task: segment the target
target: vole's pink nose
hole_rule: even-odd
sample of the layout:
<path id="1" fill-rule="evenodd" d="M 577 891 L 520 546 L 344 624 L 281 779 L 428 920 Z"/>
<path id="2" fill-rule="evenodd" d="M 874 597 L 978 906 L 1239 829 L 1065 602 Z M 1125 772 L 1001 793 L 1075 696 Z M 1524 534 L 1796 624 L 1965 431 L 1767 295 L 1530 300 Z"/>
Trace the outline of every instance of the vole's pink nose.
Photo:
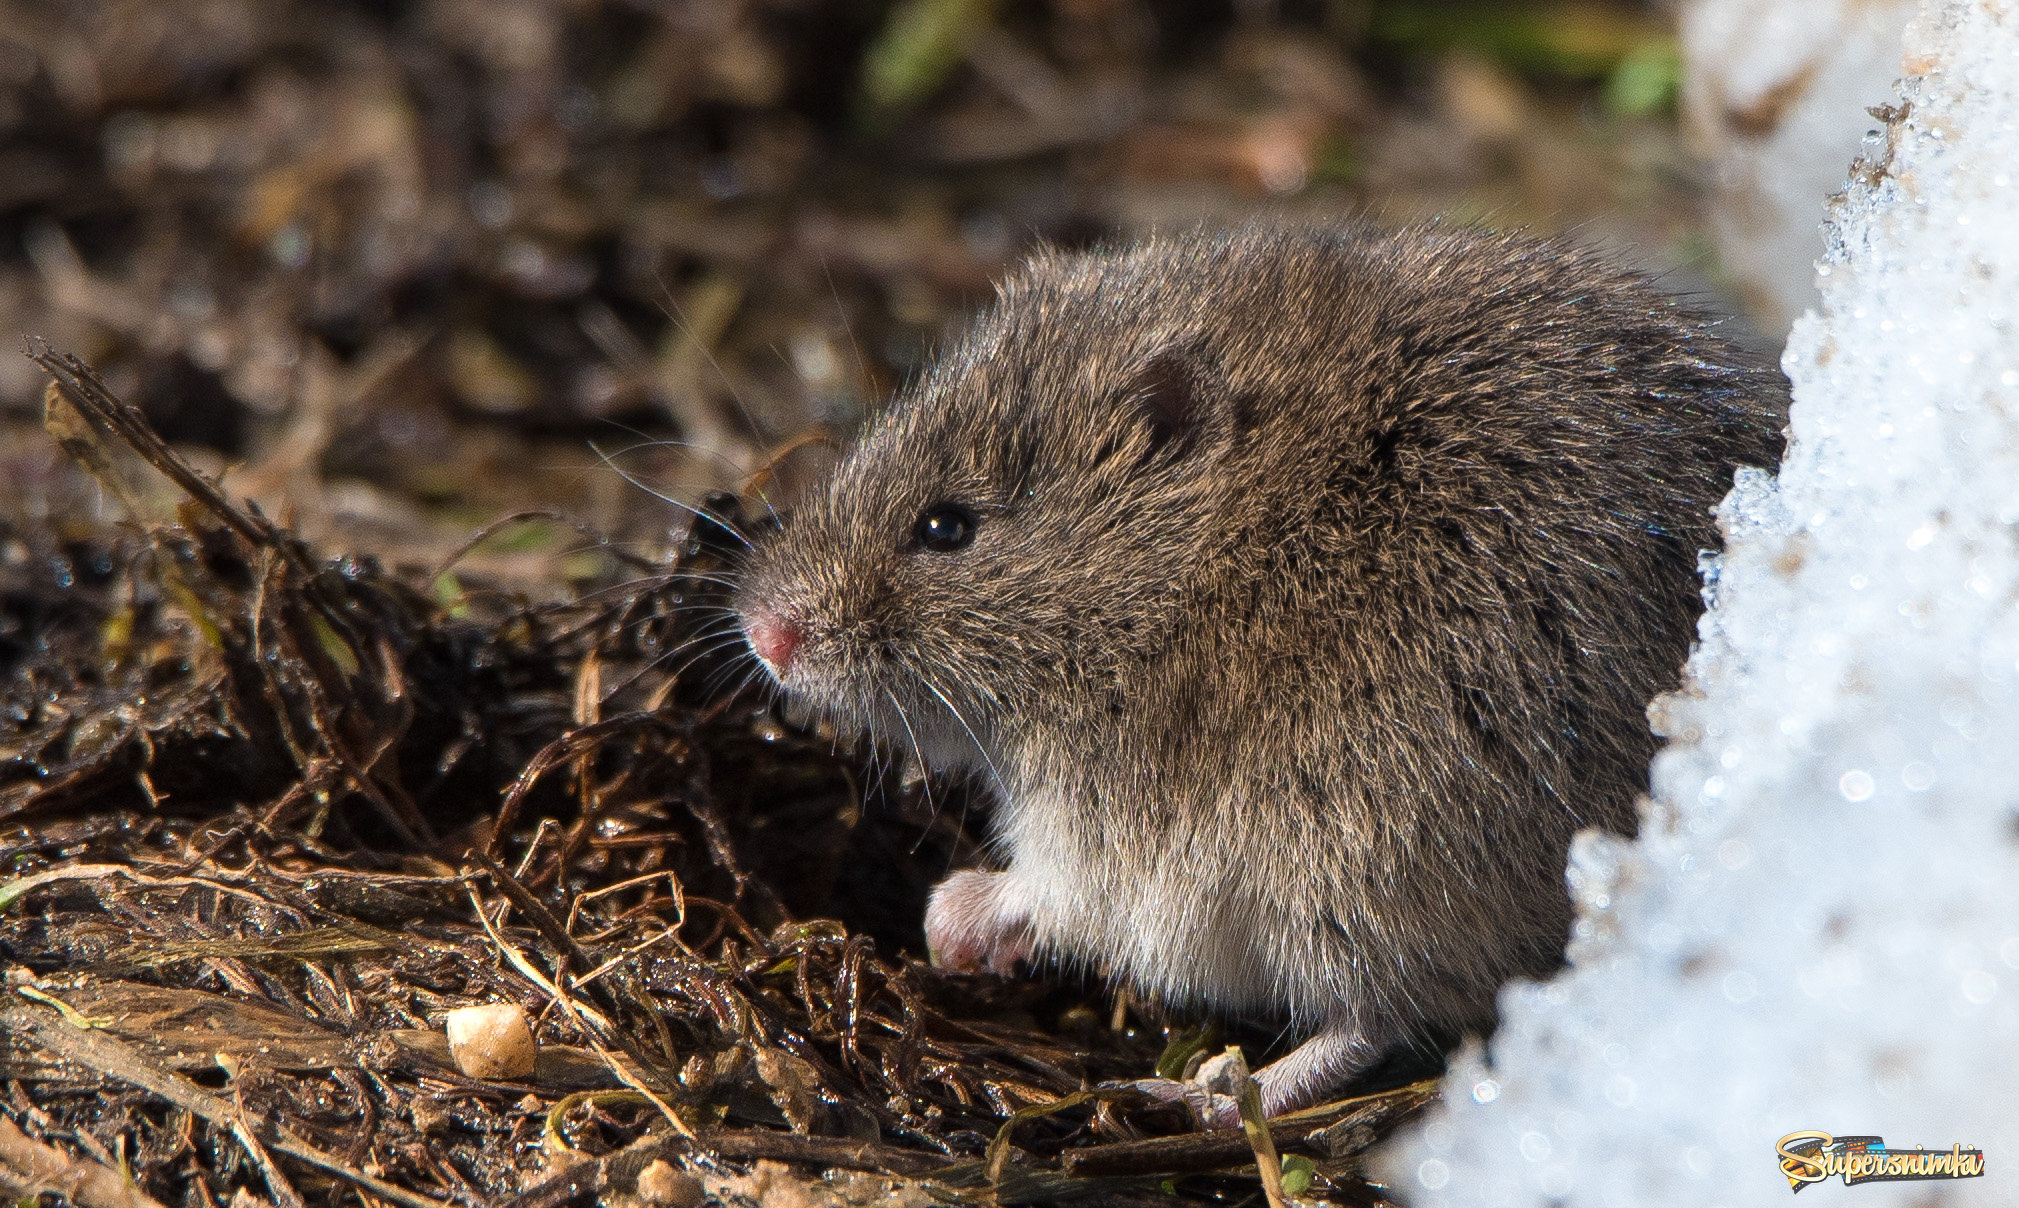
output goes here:
<path id="1" fill-rule="evenodd" d="M 768 664 L 775 674 L 783 676 L 790 668 L 794 655 L 803 635 L 796 625 L 769 612 L 755 612 L 746 619 L 745 631 L 751 648 Z"/>

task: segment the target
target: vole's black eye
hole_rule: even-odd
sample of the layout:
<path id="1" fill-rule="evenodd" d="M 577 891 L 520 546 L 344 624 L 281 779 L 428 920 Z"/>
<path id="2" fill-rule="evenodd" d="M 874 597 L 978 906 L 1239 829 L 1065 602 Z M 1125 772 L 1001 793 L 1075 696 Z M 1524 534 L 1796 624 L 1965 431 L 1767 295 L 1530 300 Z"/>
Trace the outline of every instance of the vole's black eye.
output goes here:
<path id="1" fill-rule="evenodd" d="M 976 516 L 968 508 L 954 503 L 939 503 L 926 508 L 920 515 L 915 531 L 915 538 L 921 547 L 931 552 L 949 552 L 961 549 L 971 542 L 976 530 Z"/>

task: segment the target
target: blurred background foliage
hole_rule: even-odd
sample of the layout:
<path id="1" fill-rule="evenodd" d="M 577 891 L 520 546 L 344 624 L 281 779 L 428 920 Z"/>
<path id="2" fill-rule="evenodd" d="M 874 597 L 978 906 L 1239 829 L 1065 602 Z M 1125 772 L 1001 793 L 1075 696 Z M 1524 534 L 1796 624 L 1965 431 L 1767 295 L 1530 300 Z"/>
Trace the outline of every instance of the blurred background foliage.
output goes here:
<path id="1" fill-rule="evenodd" d="M 729 486 L 808 430 L 844 431 L 913 373 L 950 324 L 989 296 L 991 280 L 1035 240 L 1071 245 L 1264 212 L 1314 219 L 1364 212 L 1390 222 L 1431 216 L 1576 233 L 1692 286 L 1706 263 L 1698 171 L 1681 149 L 1673 113 L 1678 66 L 1670 13 L 1653 3 L 1282 0 L 0 0 L 0 326 L 89 358 L 176 443 L 323 546 L 427 566 L 499 513 L 548 504 L 650 555 L 677 516 L 662 500 Z M 0 358 L 4 509 L 45 515 L 87 505 L 38 434 L 41 375 L 25 358 Z M 538 596 L 619 572 L 564 524 L 531 520 L 485 543 L 465 571 Z M 788 477 L 822 455 L 812 446 L 784 463 Z"/>

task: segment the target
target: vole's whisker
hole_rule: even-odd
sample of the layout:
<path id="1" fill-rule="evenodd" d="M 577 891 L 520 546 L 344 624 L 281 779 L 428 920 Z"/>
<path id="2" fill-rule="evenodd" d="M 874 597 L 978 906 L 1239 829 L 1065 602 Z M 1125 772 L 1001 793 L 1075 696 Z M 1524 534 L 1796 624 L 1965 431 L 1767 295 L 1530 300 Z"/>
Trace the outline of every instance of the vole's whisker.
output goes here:
<path id="1" fill-rule="evenodd" d="M 694 582 L 707 583 L 723 587 L 732 591 L 741 586 L 743 576 L 731 570 L 701 571 L 683 569 L 662 577 L 660 586 L 670 586 L 677 583 Z"/>
<path id="2" fill-rule="evenodd" d="M 711 458 L 730 471 L 732 482 L 745 482 L 752 472 L 721 451 L 691 442 L 652 437 L 628 425 L 618 424 L 617 426 L 640 437 L 640 443 L 620 451 L 618 455 L 651 448 L 671 448 L 692 454 Z M 759 488 L 754 493 L 774 522 L 781 522 L 781 517 L 765 491 Z"/>
<path id="3" fill-rule="evenodd" d="M 945 707 L 966 734 L 989 769 L 998 789 L 1005 801 L 1010 800 L 1010 789 L 984 744 L 951 699 L 927 678 L 921 674 L 919 680 Z"/>
<path id="4" fill-rule="evenodd" d="M 752 437 L 761 440 L 762 430 L 733 380 L 715 356 L 708 342 L 699 338 L 678 303 L 676 296 L 656 267 L 653 274 L 665 298 L 667 315 L 700 352 L 703 358 L 719 379 L 740 413 Z"/>
<path id="5" fill-rule="evenodd" d="M 654 436 L 634 426 L 613 420 L 609 422 L 612 426 L 639 438 L 638 443 L 617 451 L 616 456 L 634 453 L 644 449 L 669 448 L 711 459 L 729 471 L 732 482 L 740 480 L 749 470 L 720 450 L 707 447 L 697 443 Z"/>
<path id="6" fill-rule="evenodd" d="M 590 446 L 607 467 L 629 484 L 670 505 L 687 511 L 720 527 L 747 548 L 754 549 L 754 542 L 733 521 L 714 512 L 683 501 L 652 486 L 617 464 L 611 456 L 591 442 Z"/>
<path id="7" fill-rule="evenodd" d="M 849 340 L 856 362 L 856 371 L 860 379 L 868 380 L 870 374 L 870 367 L 847 311 L 841 299 L 824 252 L 820 256 L 821 267 L 835 305 L 837 315 Z"/>
<path id="8" fill-rule="evenodd" d="M 652 661 L 654 666 L 678 655 L 681 651 L 692 650 L 692 654 L 668 675 L 676 681 L 692 666 L 721 651 L 733 649 L 740 634 L 725 632 L 700 636 L 682 644 L 680 651 L 673 651 L 659 656 Z M 695 647 L 705 640 L 709 643 L 705 646 Z"/>
<path id="9" fill-rule="evenodd" d="M 658 655 L 648 667 L 672 657 L 676 657 L 701 643 L 713 640 L 740 636 L 742 632 L 740 623 L 733 618 L 727 618 L 726 623 L 719 621 L 712 627 L 699 631 Z"/>
<path id="10" fill-rule="evenodd" d="M 573 598 L 573 603 L 580 604 L 596 601 L 604 597 L 629 595 L 635 598 L 641 598 L 662 587 L 672 580 L 669 574 L 656 574 L 629 579 L 581 592 Z"/>
<path id="11" fill-rule="evenodd" d="M 922 774 L 921 779 L 922 790 L 925 795 L 929 814 L 936 816 L 937 808 L 932 796 L 930 769 L 925 759 L 919 742 L 902 704 L 891 690 L 886 687 L 883 691 L 885 696 L 890 702 L 911 743 Z"/>
<path id="12" fill-rule="evenodd" d="M 731 666 L 742 668 L 742 678 L 729 693 L 730 699 L 742 694 L 755 686 L 765 688 L 767 697 L 766 706 L 770 707 L 773 698 L 782 691 L 771 677 L 765 674 L 754 658 L 749 660 L 739 660 Z"/>
<path id="13" fill-rule="evenodd" d="M 711 673 L 703 683 L 702 690 L 704 697 L 711 699 L 729 699 L 744 688 L 752 676 L 763 675 L 754 655 L 749 660 L 733 659 Z M 718 695 L 738 673 L 744 677 L 735 691 L 724 695 Z"/>

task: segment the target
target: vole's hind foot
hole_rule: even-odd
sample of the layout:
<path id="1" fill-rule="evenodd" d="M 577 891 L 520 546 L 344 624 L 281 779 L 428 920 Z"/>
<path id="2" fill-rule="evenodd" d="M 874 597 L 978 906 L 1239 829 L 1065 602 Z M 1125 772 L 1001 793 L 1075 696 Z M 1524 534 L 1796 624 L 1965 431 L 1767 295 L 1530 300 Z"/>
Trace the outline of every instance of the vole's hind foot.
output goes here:
<path id="1" fill-rule="evenodd" d="M 1327 1026 L 1291 1052 L 1253 1075 L 1260 1086 L 1264 1116 L 1273 1118 L 1320 1102 L 1324 1097 L 1376 1063 L 1382 1055 L 1385 1046 L 1359 1027 L 1343 1021 Z"/>
<path id="2" fill-rule="evenodd" d="M 1258 1087 L 1264 1118 L 1273 1118 L 1311 1105 L 1370 1066 L 1382 1055 L 1382 1047 L 1358 1028 L 1342 1022 L 1316 1034 L 1286 1056 L 1251 1076 Z M 1238 1097 L 1241 1085 L 1249 1076 L 1237 1050 L 1230 1050 L 1223 1057 L 1209 1058 L 1190 1080 L 1148 1079 L 1126 1084 L 1162 1102 L 1183 1101 L 1202 1128 L 1231 1129 L 1241 1126 Z"/>
<path id="3" fill-rule="evenodd" d="M 1238 1102 L 1231 1096 L 1210 1088 L 1198 1081 L 1185 1081 L 1162 1078 L 1153 1078 L 1108 1085 L 1121 1085 L 1140 1092 L 1161 1103 L 1182 1102 L 1200 1127 L 1209 1129 L 1234 1128 L 1240 1125 Z"/>
<path id="4" fill-rule="evenodd" d="M 1006 873 L 968 870 L 955 873 L 934 888 L 929 900 L 924 928 L 933 963 L 959 972 L 986 971 L 1008 976 L 1019 960 L 1030 960 L 1035 949 L 1026 907 L 1021 903 L 1014 883 Z"/>

